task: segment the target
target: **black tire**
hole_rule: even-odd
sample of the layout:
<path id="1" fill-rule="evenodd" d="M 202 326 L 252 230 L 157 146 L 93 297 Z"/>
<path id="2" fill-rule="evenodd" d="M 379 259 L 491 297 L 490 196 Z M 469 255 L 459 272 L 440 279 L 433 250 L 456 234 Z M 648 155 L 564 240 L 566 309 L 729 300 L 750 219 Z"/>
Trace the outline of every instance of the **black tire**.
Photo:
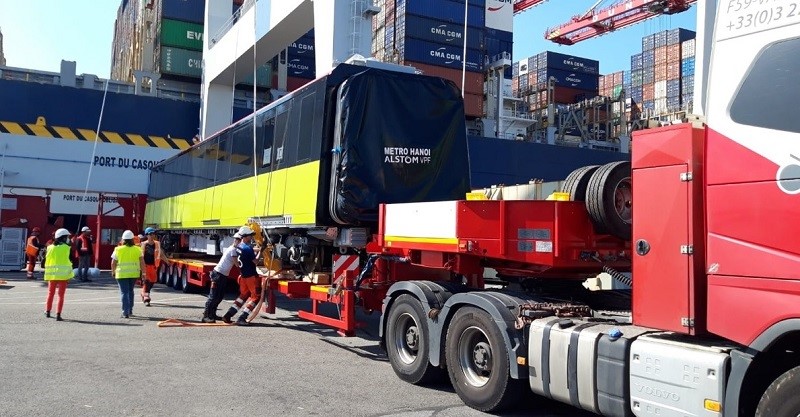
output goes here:
<path id="1" fill-rule="evenodd" d="M 480 309 L 472 307 L 464 307 L 455 314 L 449 327 L 446 339 L 446 352 L 447 368 L 452 385 L 463 402 L 471 407 L 484 412 L 494 412 L 512 407 L 522 395 L 524 387 L 524 381 L 510 379 L 509 356 L 501 332 L 489 314 Z"/>
<path id="2" fill-rule="evenodd" d="M 797 417 L 800 413 L 800 379 L 800 366 L 797 366 L 784 373 L 769 385 L 759 402 L 755 413 L 755 417 Z"/>
<path id="3" fill-rule="evenodd" d="M 167 283 L 166 282 L 169 271 L 169 264 L 165 262 L 161 262 L 158 269 L 157 278 L 158 283 L 163 284 Z"/>
<path id="4" fill-rule="evenodd" d="M 569 193 L 570 197 L 570 201 L 585 201 L 587 186 L 592 175 L 599 167 L 597 164 L 592 166 L 587 166 L 576 169 L 569 174 L 565 180 L 562 188 L 562 192 Z"/>
<path id="5" fill-rule="evenodd" d="M 590 178 L 586 192 L 586 207 L 597 233 L 610 234 L 625 240 L 630 240 L 632 233 L 632 202 L 631 169 L 630 162 L 621 161 L 604 165 L 598 168 Z"/>
<path id="6" fill-rule="evenodd" d="M 188 282 L 188 279 L 190 272 L 187 267 L 182 270 L 181 277 L 181 290 L 185 293 L 190 293 L 192 290 L 193 285 Z"/>
<path id="7" fill-rule="evenodd" d="M 396 299 L 392 306 L 387 320 L 386 339 L 387 355 L 394 371 L 400 379 L 413 384 L 422 384 L 429 383 L 444 376 L 442 370 L 430 364 L 428 346 L 429 331 L 427 323 L 427 318 L 423 311 L 421 302 L 412 296 L 404 293 Z"/>
<path id="8" fill-rule="evenodd" d="M 171 288 L 175 287 L 177 281 L 179 280 L 180 268 L 177 264 L 174 264 L 170 269 L 170 271 L 166 285 Z"/>
<path id="9" fill-rule="evenodd" d="M 176 268 L 176 276 L 174 282 L 173 289 L 178 290 L 180 290 L 179 291 L 183 289 L 183 282 L 184 274 L 188 274 L 187 268 L 185 266 L 180 268 Z"/>

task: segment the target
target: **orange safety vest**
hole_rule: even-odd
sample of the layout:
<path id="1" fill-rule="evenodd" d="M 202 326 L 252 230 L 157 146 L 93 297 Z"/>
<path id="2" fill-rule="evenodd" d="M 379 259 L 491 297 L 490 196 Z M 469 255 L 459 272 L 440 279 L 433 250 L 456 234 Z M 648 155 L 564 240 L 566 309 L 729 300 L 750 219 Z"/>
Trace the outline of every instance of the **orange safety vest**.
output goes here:
<path id="1" fill-rule="evenodd" d="M 31 256 L 37 256 L 40 249 L 38 246 L 33 244 L 34 239 L 36 239 L 38 245 L 38 237 L 36 236 L 31 236 L 27 239 L 26 254 L 26 255 Z"/>

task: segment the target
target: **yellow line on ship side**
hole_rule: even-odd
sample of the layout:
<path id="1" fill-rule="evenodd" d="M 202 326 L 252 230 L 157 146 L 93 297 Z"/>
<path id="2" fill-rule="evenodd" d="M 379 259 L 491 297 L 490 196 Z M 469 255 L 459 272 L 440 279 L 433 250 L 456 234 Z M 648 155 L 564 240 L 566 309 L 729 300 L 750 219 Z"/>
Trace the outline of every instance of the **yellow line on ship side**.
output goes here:
<path id="1" fill-rule="evenodd" d="M 97 137 L 96 133 L 92 130 L 84 129 L 78 128 L 80 129 L 76 129 L 80 135 L 82 135 L 85 140 L 90 141 L 95 141 L 96 136 Z M 103 140 L 98 137 L 98 139 L 102 141 Z"/>
<path id="2" fill-rule="evenodd" d="M 9 133 L 19 135 L 27 135 L 27 134 L 18 123 L 8 122 L 0 122 L 5 128 Z"/>
<path id="3" fill-rule="evenodd" d="M 52 127 L 61 138 L 75 140 L 79 139 L 74 133 L 71 129 L 64 127 Z"/>
<path id="4" fill-rule="evenodd" d="M 148 147 L 150 146 L 145 140 L 142 136 L 135 134 L 126 134 L 126 135 L 135 145 Z"/>
<path id="5" fill-rule="evenodd" d="M 43 126 L 38 125 L 34 124 L 27 124 L 27 127 L 33 132 L 35 136 L 40 137 L 53 137 L 51 133 Z"/>

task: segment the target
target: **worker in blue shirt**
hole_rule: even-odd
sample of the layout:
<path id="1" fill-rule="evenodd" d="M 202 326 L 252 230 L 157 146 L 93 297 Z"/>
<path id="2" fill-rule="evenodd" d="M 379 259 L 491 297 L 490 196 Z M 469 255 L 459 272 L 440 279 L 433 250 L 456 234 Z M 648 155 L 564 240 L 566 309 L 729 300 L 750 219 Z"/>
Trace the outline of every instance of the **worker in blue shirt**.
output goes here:
<path id="1" fill-rule="evenodd" d="M 242 313 L 236 322 L 237 325 L 248 325 L 247 319 L 251 311 L 258 303 L 260 296 L 256 259 L 256 253 L 251 246 L 252 239 L 255 233 L 249 226 L 242 226 L 237 233 L 242 237 L 242 242 L 235 248 L 238 254 L 240 273 L 238 280 L 240 290 L 240 294 L 223 317 L 223 321 L 227 323 L 232 323 L 232 317 L 241 309 Z"/>

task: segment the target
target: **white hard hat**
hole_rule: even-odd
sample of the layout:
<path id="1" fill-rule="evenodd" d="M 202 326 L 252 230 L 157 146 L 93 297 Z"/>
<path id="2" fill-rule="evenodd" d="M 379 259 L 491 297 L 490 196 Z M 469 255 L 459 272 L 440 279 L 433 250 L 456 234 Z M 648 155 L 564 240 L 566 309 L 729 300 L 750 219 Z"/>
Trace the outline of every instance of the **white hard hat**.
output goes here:
<path id="1" fill-rule="evenodd" d="M 65 236 L 69 236 L 70 234 L 68 230 L 64 228 L 59 228 L 55 233 L 55 238 L 58 239 Z"/>
<path id="2" fill-rule="evenodd" d="M 247 236 L 254 235 L 254 231 L 249 227 L 247 226 L 243 226 L 239 229 L 238 233 L 243 237 Z"/>
<path id="3" fill-rule="evenodd" d="M 240 233 L 239 232 L 235 232 L 237 233 L 234 233 L 233 237 L 236 239 L 241 239 L 242 237 Z"/>
<path id="4" fill-rule="evenodd" d="M 89 227 L 85 226 L 81 229 L 81 232 L 88 232 L 92 230 Z"/>
<path id="5" fill-rule="evenodd" d="M 122 239 L 125 240 L 129 240 L 134 239 L 134 235 L 132 231 L 128 230 L 125 230 L 122 235 Z"/>

